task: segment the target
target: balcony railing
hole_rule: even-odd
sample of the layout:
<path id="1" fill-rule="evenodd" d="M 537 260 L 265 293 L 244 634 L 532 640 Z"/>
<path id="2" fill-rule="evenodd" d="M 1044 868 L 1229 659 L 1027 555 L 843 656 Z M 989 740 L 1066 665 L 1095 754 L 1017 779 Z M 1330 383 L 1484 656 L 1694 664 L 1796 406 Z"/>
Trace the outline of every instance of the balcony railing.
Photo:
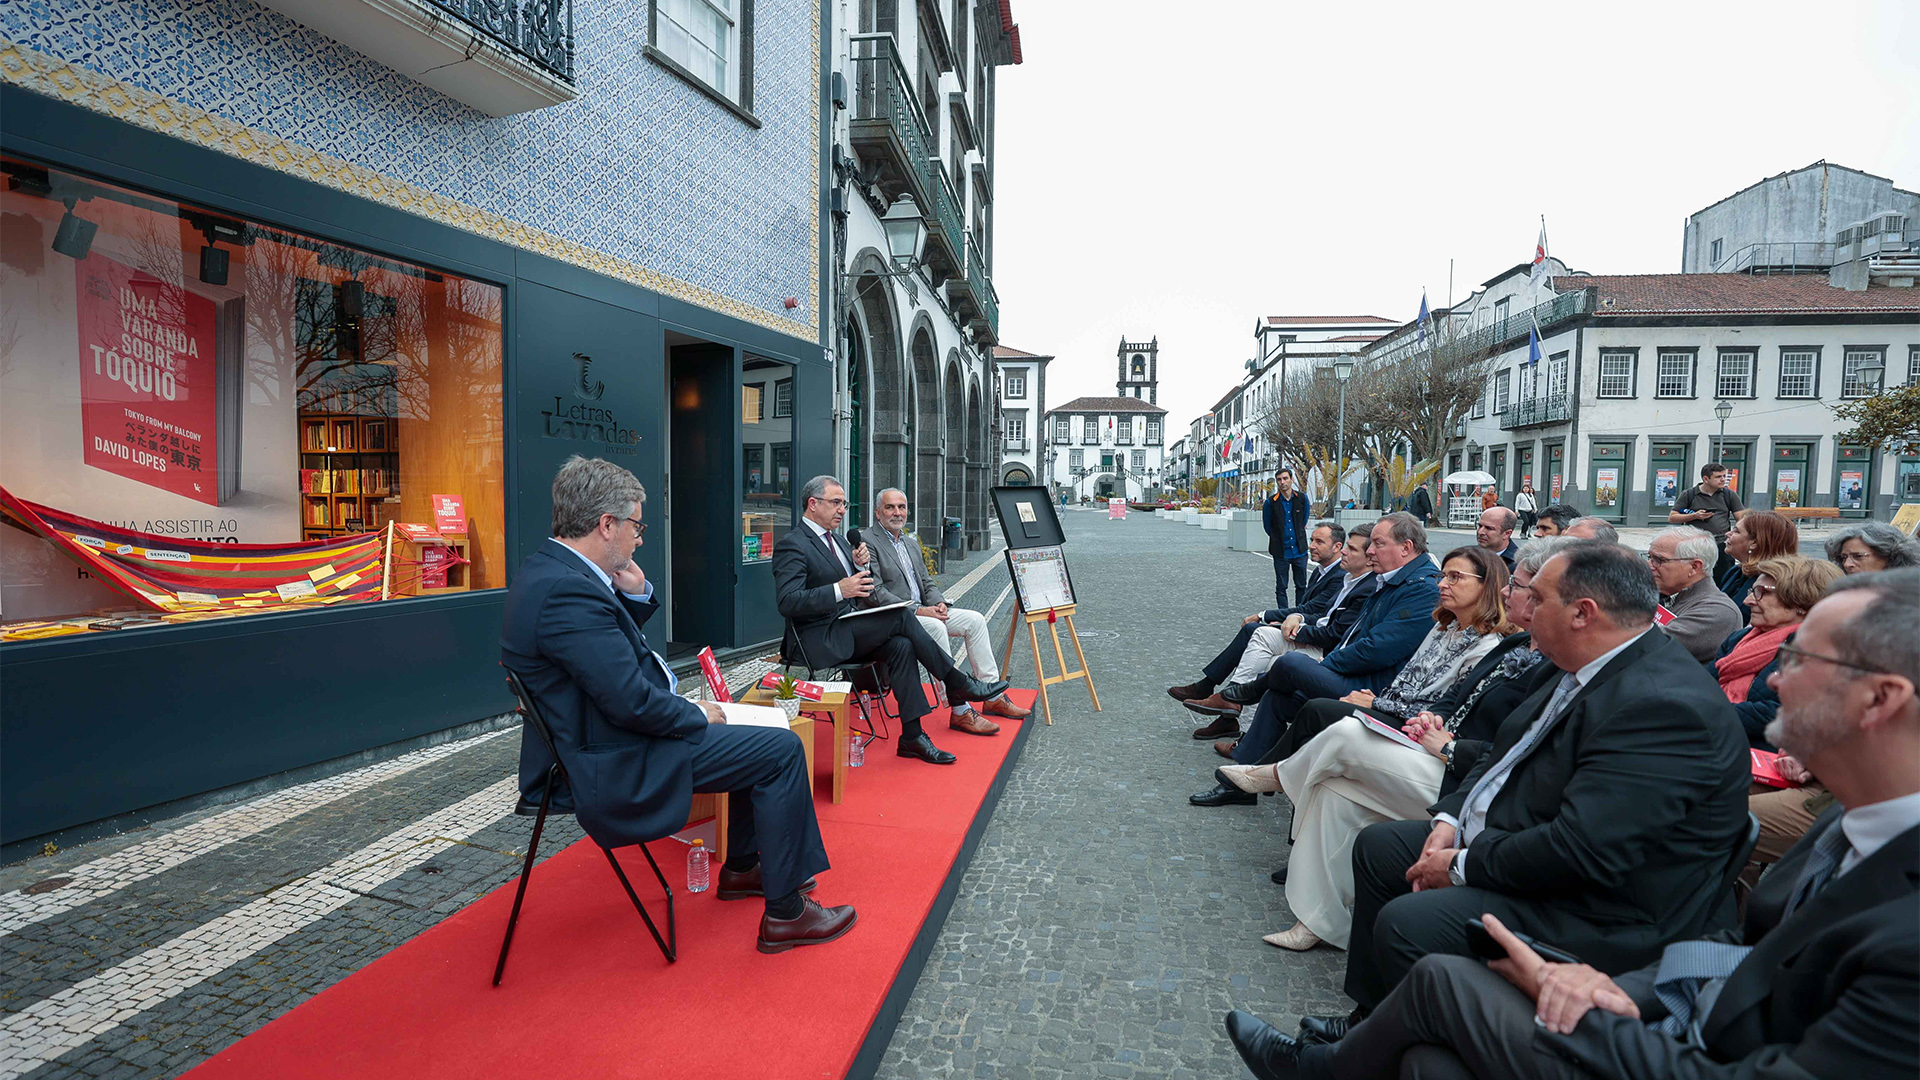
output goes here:
<path id="1" fill-rule="evenodd" d="M 1518 314 L 1499 319 L 1479 329 L 1449 334 L 1444 324 L 1429 332 L 1428 343 L 1419 343 L 1417 334 L 1406 333 L 1381 352 L 1366 354 L 1367 363 L 1394 362 L 1432 347 L 1439 355 L 1454 359 L 1470 359 L 1498 352 L 1516 342 L 1525 342 L 1531 327 L 1537 324 L 1543 335 L 1556 324 L 1592 311 L 1592 291 L 1584 289 L 1560 294 L 1553 299 Z"/>
<path id="2" fill-rule="evenodd" d="M 431 7 L 447 12 L 504 47 L 516 56 L 570 84 L 574 82 L 573 0 L 425 0 Z"/>
<path id="3" fill-rule="evenodd" d="M 1714 273 L 1749 273 L 1760 276 L 1783 274 L 1825 273 L 1834 265 L 1836 258 L 1836 245 L 1829 243 L 1805 242 L 1770 242 L 1749 244 L 1728 255 L 1711 268 Z"/>
<path id="4" fill-rule="evenodd" d="M 1566 421 L 1571 417 L 1571 397 L 1568 393 L 1560 392 L 1541 397 L 1512 402 L 1506 412 L 1499 416 L 1500 429 L 1507 430 Z"/>
<path id="5" fill-rule="evenodd" d="M 854 35 L 851 39 L 854 85 L 851 139 L 864 162 L 875 169 L 880 187 L 890 201 L 904 192 L 912 194 L 929 225 L 928 260 L 936 280 L 959 273 L 964 267 L 964 238 L 958 200 L 937 157 L 929 128 L 890 33 Z"/>
<path id="6" fill-rule="evenodd" d="M 1004 440 L 1004 450 L 1008 452 L 1016 452 L 1023 453 L 1031 450 L 1030 441 L 1025 437 L 1015 438 L 1010 437 Z"/>
<path id="7" fill-rule="evenodd" d="M 948 284 L 948 292 L 956 316 L 991 343 L 998 343 L 998 300 L 978 244 L 972 233 L 968 231 L 965 242 L 965 274 Z"/>

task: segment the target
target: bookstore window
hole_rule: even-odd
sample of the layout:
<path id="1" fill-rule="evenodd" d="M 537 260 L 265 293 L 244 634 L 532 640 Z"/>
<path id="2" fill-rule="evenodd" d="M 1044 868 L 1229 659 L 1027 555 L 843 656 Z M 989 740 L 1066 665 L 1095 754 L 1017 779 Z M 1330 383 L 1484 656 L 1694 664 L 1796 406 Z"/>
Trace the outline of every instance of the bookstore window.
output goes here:
<path id="1" fill-rule="evenodd" d="M 743 362 L 742 433 L 742 462 L 741 557 L 744 562 L 770 561 L 774 545 L 793 525 L 793 365 L 747 354 Z M 770 417 L 764 406 L 770 393 L 774 404 Z"/>
<path id="2" fill-rule="evenodd" d="M 0 604 L 0 640 L 16 641 L 503 586 L 502 289 L 492 285 L 8 157 L 0 200 L 0 351 L 0 522 Z"/>

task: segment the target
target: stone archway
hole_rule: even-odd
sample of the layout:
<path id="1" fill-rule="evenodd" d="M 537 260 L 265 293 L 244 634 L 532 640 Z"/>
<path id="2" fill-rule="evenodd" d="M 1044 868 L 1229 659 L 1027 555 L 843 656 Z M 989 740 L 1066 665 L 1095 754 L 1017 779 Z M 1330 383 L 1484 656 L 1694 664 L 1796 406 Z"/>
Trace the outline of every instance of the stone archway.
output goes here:
<path id="1" fill-rule="evenodd" d="M 910 390 L 901 329 L 889 278 L 878 276 L 891 270 L 889 262 L 874 249 L 865 249 L 853 260 L 849 272 L 856 275 L 850 297 L 849 385 L 855 429 L 851 456 L 857 463 L 858 484 L 848 490 L 857 515 L 874 493 L 889 486 L 908 490 L 911 455 Z"/>
<path id="2" fill-rule="evenodd" d="M 1116 476 L 1111 473 L 1102 473 L 1095 478 L 1093 484 L 1093 498 L 1103 501 L 1122 493 L 1116 490 Z"/>
<path id="3" fill-rule="evenodd" d="M 980 380 L 976 375 L 968 380 L 966 424 L 969 469 L 968 476 L 967 530 L 969 547 L 974 550 L 984 550 L 987 545 L 987 528 L 990 515 L 989 500 L 989 476 L 993 467 L 983 412 Z"/>
<path id="4" fill-rule="evenodd" d="M 1002 481 L 1003 486 L 1031 486 L 1033 482 L 1032 474 L 1026 465 L 1016 462 L 1006 466 Z"/>
<path id="5" fill-rule="evenodd" d="M 933 546 L 939 545 L 945 493 L 944 438 L 939 364 L 930 320 L 922 312 L 915 320 L 909 339 L 912 373 L 911 418 L 911 437 L 914 450 L 914 467 L 909 501 L 913 508 L 915 527 L 923 543 Z"/>
<path id="6" fill-rule="evenodd" d="M 945 428 L 945 516 L 961 518 L 963 531 L 970 531 L 968 504 L 969 457 L 966 418 L 966 398 L 963 390 L 957 351 L 949 351 L 943 383 L 943 397 Z"/>

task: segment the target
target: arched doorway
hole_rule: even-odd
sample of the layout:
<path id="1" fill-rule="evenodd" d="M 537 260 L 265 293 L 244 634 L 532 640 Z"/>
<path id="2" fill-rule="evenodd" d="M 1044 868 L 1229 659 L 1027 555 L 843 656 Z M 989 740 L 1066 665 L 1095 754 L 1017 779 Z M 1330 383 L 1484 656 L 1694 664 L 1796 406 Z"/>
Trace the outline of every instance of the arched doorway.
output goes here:
<path id="1" fill-rule="evenodd" d="M 850 436 L 849 498 L 852 509 L 861 513 L 870 508 L 872 493 L 887 487 L 909 488 L 911 453 L 908 385 L 900 324 L 895 312 L 890 279 L 878 275 L 891 268 L 877 251 L 865 250 L 852 262 L 851 272 L 858 274 L 851 296 L 848 335 L 848 377 L 854 424 Z M 864 521 L 857 512 L 850 520 Z"/>
<path id="2" fill-rule="evenodd" d="M 1116 477 L 1110 473 L 1103 473 L 1095 478 L 1093 494 L 1095 498 L 1103 500 L 1116 496 Z"/>
<path id="3" fill-rule="evenodd" d="M 1032 475 L 1025 465 L 1015 463 L 1007 467 L 1002 479 L 1003 486 L 1032 486 L 1033 480 Z"/>
<path id="4" fill-rule="evenodd" d="M 940 394 L 940 377 L 930 321 L 922 314 L 913 328 L 911 350 L 912 369 L 911 436 L 915 458 L 915 466 L 909 491 L 909 501 L 914 510 L 915 527 L 923 543 L 934 546 L 939 544 L 945 485 L 943 449 L 943 421 Z"/>
<path id="5" fill-rule="evenodd" d="M 990 515 L 988 481 L 992 465 L 984 423 L 980 381 L 977 376 L 970 378 L 968 386 L 966 424 L 969 468 L 968 479 L 967 527 L 969 547 L 974 550 L 984 550 L 987 545 L 987 526 Z"/>
<path id="6" fill-rule="evenodd" d="M 957 352 L 950 352 L 946 364 L 943 388 L 943 401 L 945 408 L 945 465 L 946 471 L 944 516 L 961 518 L 963 531 L 970 531 L 967 485 L 970 460 L 967 450 L 966 403 L 961 380 Z"/>

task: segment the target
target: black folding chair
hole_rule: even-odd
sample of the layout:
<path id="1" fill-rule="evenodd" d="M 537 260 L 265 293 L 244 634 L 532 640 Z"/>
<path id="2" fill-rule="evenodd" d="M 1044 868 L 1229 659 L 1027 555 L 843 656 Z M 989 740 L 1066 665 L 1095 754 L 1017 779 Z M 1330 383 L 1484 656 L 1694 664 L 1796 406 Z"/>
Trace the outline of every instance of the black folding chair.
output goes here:
<path id="1" fill-rule="evenodd" d="M 554 761 L 548 772 L 545 788 L 539 807 L 492 982 L 496 988 L 500 983 L 554 791 L 567 777 L 548 724 L 518 674 L 509 669 L 505 680 L 520 703 L 519 710 L 524 724 L 536 732 Z M 601 849 L 628 896 L 667 961 L 671 964 L 677 960 L 677 930 L 672 889 L 645 843 L 638 843 L 665 895 L 668 929 L 664 939 L 642 903 L 611 849 L 601 845 Z"/>
<path id="2" fill-rule="evenodd" d="M 853 686 L 855 706 L 865 724 L 870 739 L 883 739 L 887 737 L 875 728 L 874 713 L 878 713 L 882 720 L 900 721 L 898 714 L 887 710 L 886 699 L 892 688 L 884 670 L 875 662 L 840 664 L 836 671 Z M 782 666 L 790 668 L 797 663 L 807 668 L 809 680 L 817 680 L 819 669 L 807 655 L 805 648 L 793 626 L 791 619 L 787 619 L 784 626 L 780 658 Z M 876 704 L 871 710 L 868 704 L 869 696 Z"/>
<path id="3" fill-rule="evenodd" d="M 1761 824 L 1756 815 L 1748 813 L 1748 825 L 1743 842 L 1738 844 L 1724 876 L 1723 893 L 1731 897 L 1735 906 L 1735 922 L 1736 926 L 1744 917 L 1746 900 L 1752 890 L 1742 878 L 1749 864 L 1761 832 Z"/>

